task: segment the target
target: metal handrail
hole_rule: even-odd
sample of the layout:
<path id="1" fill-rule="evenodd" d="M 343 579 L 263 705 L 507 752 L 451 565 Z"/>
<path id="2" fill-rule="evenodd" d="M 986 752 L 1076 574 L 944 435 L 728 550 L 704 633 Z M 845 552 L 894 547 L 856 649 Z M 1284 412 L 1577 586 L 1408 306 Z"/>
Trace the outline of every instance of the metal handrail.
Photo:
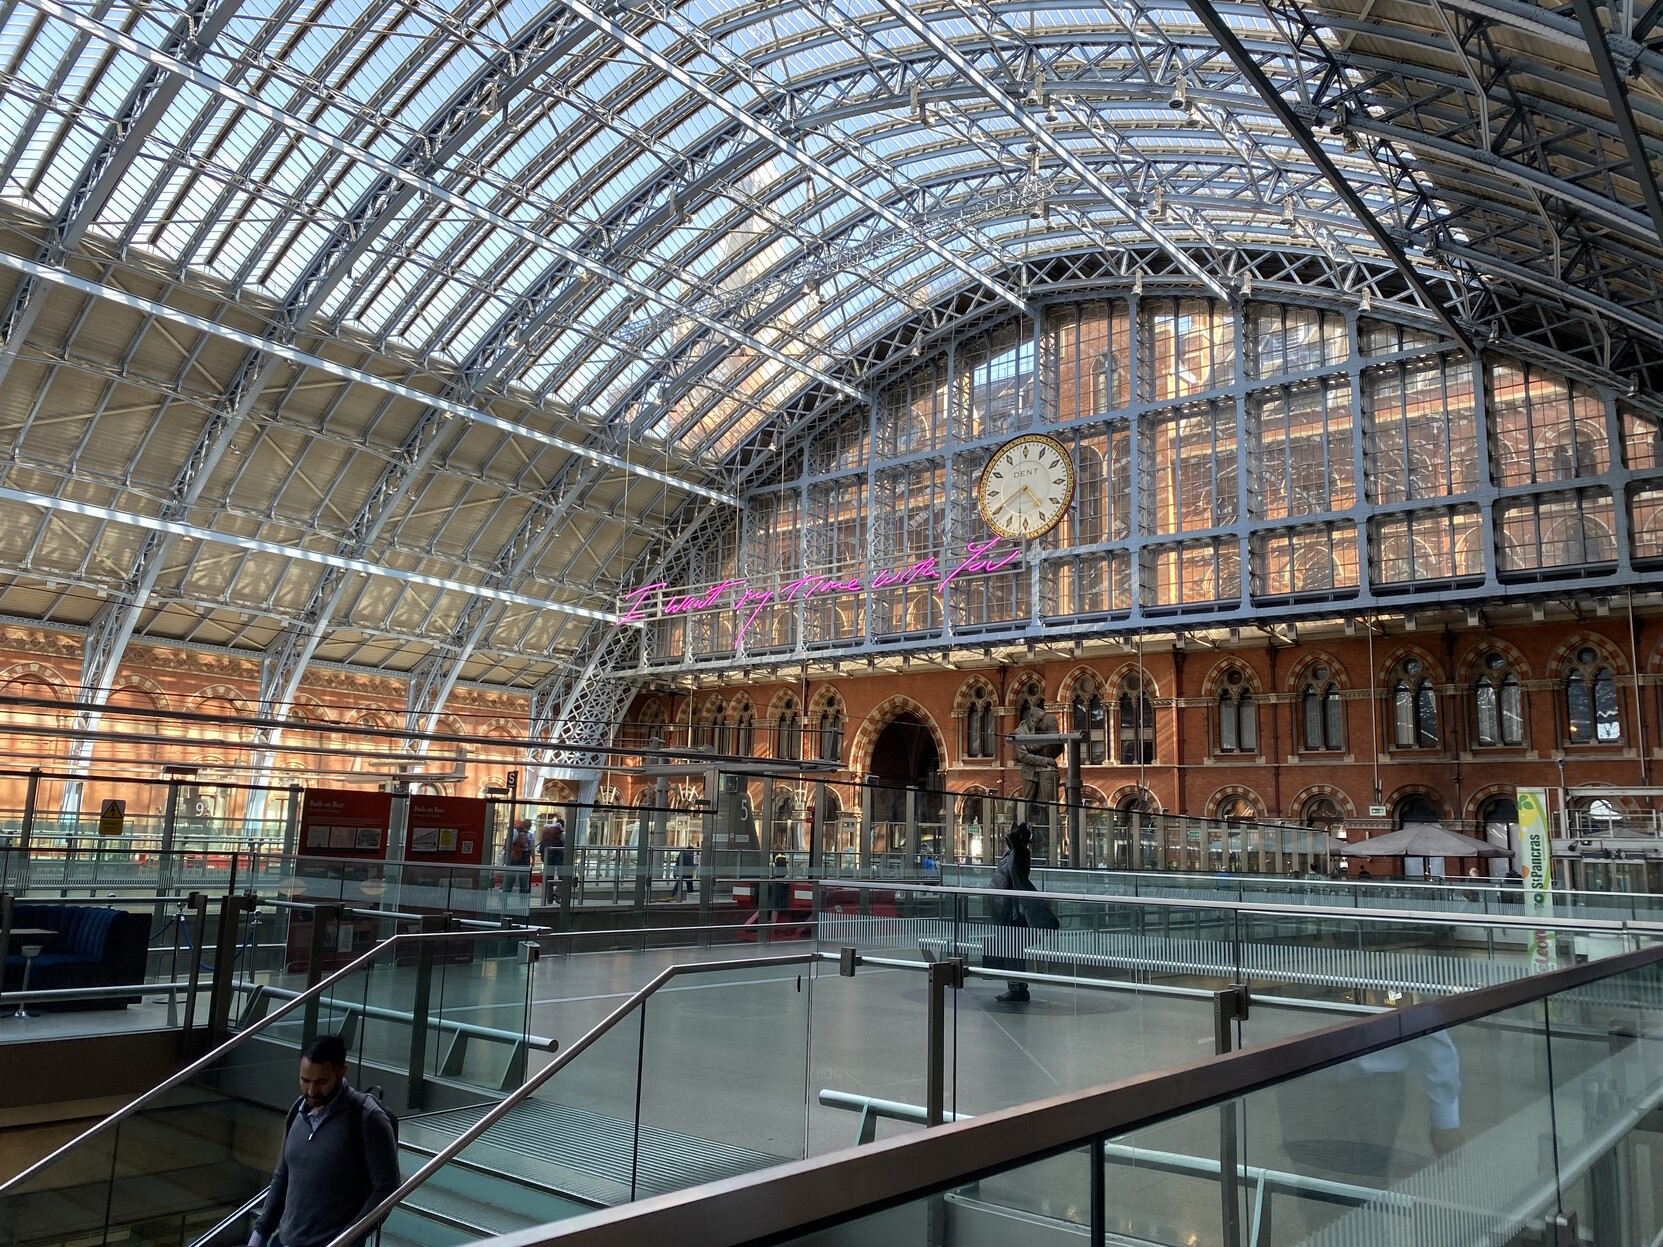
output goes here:
<path id="1" fill-rule="evenodd" d="M 1339 921 L 1362 919 L 1440 925 L 1499 926 L 1535 929 L 1606 931 L 1621 930 L 1640 931 L 1663 938 L 1663 922 L 1650 923 L 1624 919 L 1586 919 L 1487 914 L 1467 914 L 1444 911 L 1344 908 L 1143 896 L 1033 891 L 1007 891 L 914 883 L 907 881 L 879 881 L 828 877 L 813 881 L 818 888 L 841 887 L 892 892 L 903 891 L 932 895 L 958 895 L 986 898 L 1008 896 L 1105 905 L 1146 906 L 1160 908 L 1217 910 L 1233 914 L 1244 913 L 1306 919 L 1317 917 Z M 951 915 L 936 915 L 946 921 Z"/>
<path id="2" fill-rule="evenodd" d="M 427 1024 L 442 1033 L 459 1034 L 496 1042 L 524 1042 L 530 1047 L 553 1053 L 559 1049 L 559 1041 L 551 1037 L 505 1030 L 442 1017 L 431 1021 Z M 331 1002 L 331 1012 L 365 1017 L 377 1020 L 408 1023 L 413 1019 L 409 1012 L 350 1000 Z M 302 994 L 293 990 L 265 984 L 257 984 L 248 989 L 250 1012 L 261 997 L 282 1000 L 292 1000 Z"/>
<path id="3" fill-rule="evenodd" d="M 7 1194 L 53 1165 L 88 1139 L 118 1125 L 167 1092 L 178 1086 L 306 1003 L 321 996 L 341 981 L 383 955 L 386 951 L 399 945 L 426 942 L 473 940 L 524 935 L 542 936 L 549 933 L 545 927 L 500 928 L 492 932 L 441 932 L 396 934 L 377 944 L 358 957 L 202 1056 L 0 1185 L 0 1196 Z"/>
<path id="4" fill-rule="evenodd" d="M 567 1065 L 612 1030 L 634 1010 L 667 983 L 684 974 L 808 964 L 825 959 L 827 955 L 814 952 L 783 956 L 671 965 L 623 1001 L 613 1011 L 456 1138 L 435 1154 L 381 1203 L 335 1237 L 326 1247 L 346 1247 L 364 1234 L 423 1183 Z"/>
<path id="5" fill-rule="evenodd" d="M 192 1241 L 187 1247 L 210 1247 L 216 1238 L 242 1218 L 252 1212 L 263 1203 L 269 1189 L 263 1186 L 259 1191 L 228 1214 L 207 1231 Z"/>
<path id="6" fill-rule="evenodd" d="M 1615 976 L 1663 964 L 1663 947 L 1655 947 L 1400 1009 L 1181 1066 L 927 1130 L 611 1208 L 488 1240 L 499 1247 L 541 1247 L 556 1235 L 587 1247 L 635 1247 L 642 1242 L 674 1242 L 687 1247 L 739 1247 L 784 1241 L 954 1188 L 967 1182 L 1064 1153 L 1222 1103 L 1314 1071 Z"/>

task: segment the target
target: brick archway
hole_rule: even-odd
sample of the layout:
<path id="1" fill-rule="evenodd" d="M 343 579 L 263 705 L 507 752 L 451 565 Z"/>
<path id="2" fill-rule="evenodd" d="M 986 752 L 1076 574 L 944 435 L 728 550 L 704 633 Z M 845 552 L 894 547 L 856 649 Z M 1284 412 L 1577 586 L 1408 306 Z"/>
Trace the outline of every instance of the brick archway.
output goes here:
<path id="1" fill-rule="evenodd" d="M 870 769 L 873 749 L 879 735 L 886 726 L 902 713 L 910 713 L 920 720 L 931 734 L 943 771 L 947 766 L 949 755 L 944 735 L 931 714 L 920 702 L 903 695 L 894 695 L 881 702 L 868 713 L 855 733 L 849 752 L 849 770 L 856 775 L 867 774 Z"/>

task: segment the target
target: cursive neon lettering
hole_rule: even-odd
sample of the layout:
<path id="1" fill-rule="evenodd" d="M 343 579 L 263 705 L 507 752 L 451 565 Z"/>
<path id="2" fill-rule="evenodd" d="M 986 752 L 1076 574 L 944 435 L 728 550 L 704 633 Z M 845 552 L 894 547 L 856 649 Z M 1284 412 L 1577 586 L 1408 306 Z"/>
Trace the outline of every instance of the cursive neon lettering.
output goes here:
<path id="1" fill-rule="evenodd" d="M 666 587 L 666 582 L 659 581 L 645 585 L 625 595 L 624 604 L 626 608 L 621 617 L 621 622 L 626 624 L 640 621 L 647 617 L 647 613 L 642 604 L 648 594 Z"/>
<path id="2" fill-rule="evenodd" d="M 920 584 L 934 584 L 943 597 L 954 580 L 999 572 L 1021 561 L 1024 551 L 1018 546 L 1001 548 L 1002 538 L 966 543 L 965 556 L 948 574 L 933 555 L 906 565 L 879 570 L 868 577 L 803 574 L 774 588 L 754 587 L 746 579 L 727 579 L 700 590 L 687 589 L 665 595 L 666 582 L 653 582 L 627 592 L 622 598 L 621 624 L 639 623 L 655 617 L 648 604 L 653 593 L 662 597 L 655 616 L 664 618 L 726 607 L 740 616 L 734 642 L 736 650 L 766 607 L 823 597 Z"/>

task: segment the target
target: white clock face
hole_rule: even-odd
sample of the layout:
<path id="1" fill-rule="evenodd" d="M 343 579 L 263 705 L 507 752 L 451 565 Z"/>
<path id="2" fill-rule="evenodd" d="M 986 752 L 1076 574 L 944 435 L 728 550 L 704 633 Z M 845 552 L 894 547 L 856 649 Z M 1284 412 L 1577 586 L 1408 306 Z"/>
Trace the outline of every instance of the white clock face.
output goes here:
<path id="1" fill-rule="evenodd" d="M 1064 445 L 1044 434 L 1027 434 L 1014 439 L 996 450 L 983 472 L 979 489 L 979 504 L 984 520 L 995 533 L 1016 540 L 1038 537 L 1053 528 L 1067 512 L 1073 496 L 1075 477 L 1072 461 Z"/>

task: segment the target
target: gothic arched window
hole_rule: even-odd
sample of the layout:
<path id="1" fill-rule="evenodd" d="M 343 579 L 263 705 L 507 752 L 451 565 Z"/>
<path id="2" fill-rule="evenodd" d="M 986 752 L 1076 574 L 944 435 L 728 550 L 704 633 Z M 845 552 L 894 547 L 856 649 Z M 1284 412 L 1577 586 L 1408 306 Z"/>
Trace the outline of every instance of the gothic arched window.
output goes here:
<path id="1" fill-rule="evenodd" d="M 996 725 L 994 703 L 990 692 L 983 685 L 976 685 L 971 691 L 964 722 L 964 756 L 968 758 L 992 758 L 995 753 Z"/>
<path id="2" fill-rule="evenodd" d="M 1344 748 L 1343 713 L 1339 688 L 1327 666 L 1317 666 L 1301 690 L 1302 744 L 1306 751 L 1338 751 Z"/>
<path id="3" fill-rule="evenodd" d="M 1257 753 L 1257 723 L 1256 704 L 1250 687 L 1241 669 L 1232 668 L 1225 674 L 1217 704 L 1217 752 Z"/>
<path id="4" fill-rule="evenodd" d="M 818 755 L 821 760 L 841 761 L 845 718 L 840 704 L 834 696 L 823 705 L 818 721 Z"/>
<path id="5" fill-rule="evenodd" d="M 1394 671 L 1390 684 L 1391 700 L 1392 741 L 1394 748 L 1437 748 L 1439 741 L 1435 686 L 1426 674 L 1421 659 L 1412 656 L 1403 660 Z"/>
<path id="6" fill-rule="evenodd" d="M 1622 735 L 1614 675 L 1592 646 L 1584 646 L 1576 653 L 1564 677 L 1564 692 L 1567 740 L 1569 744 L 1612 743 L 1621 741 Z"/>
<path id="7" fill-rule="evenodd" d="M 1155 726 L 1153 706 L 1140 676 L 1130 674 L 1122 682 L 1117 702 L 1116 738 L 1118 743 L 1117 757 L 1120 765 L 1136 765 L 1153 763 L 1155 754 Z"/>
<path id="8" fill-rule="evenodd" d="M 1477 743 L 1482 746 L 1516 746 L 1524 743 L 1523 705 L 1520 681 L 1509 660 L 1499 651 L 1491 651 L 1482 658 L 1482 669 L 1474 686 Z"/>
<path id="9" fill-rule="evenodd" d="M 776 724 L 776 739 L 775 758 L 782 760 L 796 761 L 801 759 L 801 737 L 802 721 L 795 699 L 787 697 L 782 704 Z"/>
<path id="10" fill-rule="evenodd" d="M 755 714 L 750 704 L 746 702 L 741 704 L 735 720 L 733 735 L 733 747 L 736 754 L 747 757 L 754 755 L 755 739 Z"/>
<path id="11" fill-rule="evenodd" d="M 1083 762 L 1098 766 L 1106 760 L 1106 708 L 1100 686 L 1095 678 L 1088 675 L 1080 678 L 1076 685 L 1070 708 L 1070 729 L 1082 734 L 1081 754 Z"/>

